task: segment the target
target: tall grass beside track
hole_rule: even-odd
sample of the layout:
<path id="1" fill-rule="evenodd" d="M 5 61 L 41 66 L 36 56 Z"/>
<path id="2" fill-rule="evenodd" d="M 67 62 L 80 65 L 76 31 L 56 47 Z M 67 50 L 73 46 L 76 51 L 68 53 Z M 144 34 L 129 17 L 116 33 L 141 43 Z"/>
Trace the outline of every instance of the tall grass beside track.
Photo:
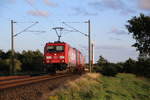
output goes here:
<path id="1" fill-rule="evenodd" d="M 120 73 L 115 76 L 117 77 L 111 77 L 103 76 L 99 74 L 87 74 L 81 77 L 81 78 L 69 83 L 57 91 L 54 96 L 50 96 L 49 99 L 50 100 L 150 100 L 150 81 L 149 79 L 141 78 L 137 78 L 135 75 L 131 74 L 120 74 Z"/>

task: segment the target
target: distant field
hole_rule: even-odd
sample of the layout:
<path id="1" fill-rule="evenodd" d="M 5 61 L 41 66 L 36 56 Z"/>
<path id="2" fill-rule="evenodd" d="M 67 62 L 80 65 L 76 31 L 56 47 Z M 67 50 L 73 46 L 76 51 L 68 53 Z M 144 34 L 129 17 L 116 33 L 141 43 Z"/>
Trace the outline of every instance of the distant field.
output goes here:
<path id="1" fill-rule="evenodd" d="M 115 76 L 117 77 L 109 77 L 103 76 L 99 74 L 88 74 L 81 77 L 81 78 L 69 83 L 70 84 L 68 84 L 56 91 L 55 95 L 49 97 L 49 100 L 150 100 L 150 79 L 142 78 L 137 78 L 135 75 L 131 74 L 119 74 Z"/>

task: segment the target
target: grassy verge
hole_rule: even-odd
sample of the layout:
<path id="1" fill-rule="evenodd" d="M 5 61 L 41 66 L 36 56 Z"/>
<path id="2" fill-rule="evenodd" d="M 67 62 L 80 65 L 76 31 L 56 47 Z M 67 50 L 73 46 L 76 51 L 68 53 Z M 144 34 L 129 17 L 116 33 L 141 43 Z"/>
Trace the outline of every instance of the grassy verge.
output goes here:
<path id="1" fill-rule="evenodd" d="M 75 80 L 76 81 L 71 82 L 58 90 L 55 94 L 54 96 L 50 96 L 49 99 L 50 100 L 150 100 L 150 80 L 143 78 L 138 78 L 134 75 L 130 74 L 119 74 L 115 76 L 117 77 L 109 77 L 103 76 L 99 74 L 87 74 L 85 75 L 79 79 Z"/>

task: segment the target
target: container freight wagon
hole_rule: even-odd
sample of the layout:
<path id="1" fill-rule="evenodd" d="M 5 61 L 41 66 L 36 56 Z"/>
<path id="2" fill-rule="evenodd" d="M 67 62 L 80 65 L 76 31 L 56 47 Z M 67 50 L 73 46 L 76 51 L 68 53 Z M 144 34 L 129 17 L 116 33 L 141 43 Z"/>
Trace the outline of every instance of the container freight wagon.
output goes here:
<path id="1" fill-rule="evenodd" d="M 60 71 L 68 69 L 71 71 L 82 72 L 84 69 L 84 57 L 79 50 L 76 49 L 71 47 L 70 45 L 64 42 L 56 42 L 52 43 L 46 43 L 44 50 L 44 59 L 45 67 L 46 71 L 50 73 L 54 73 L 59 70 Z"/>

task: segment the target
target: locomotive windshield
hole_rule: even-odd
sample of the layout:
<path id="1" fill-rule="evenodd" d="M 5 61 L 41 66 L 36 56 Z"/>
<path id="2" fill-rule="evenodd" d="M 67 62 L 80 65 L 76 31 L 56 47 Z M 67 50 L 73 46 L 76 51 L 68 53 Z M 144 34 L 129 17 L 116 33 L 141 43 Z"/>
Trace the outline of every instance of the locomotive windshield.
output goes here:
<path id="1" fill-rule="evenodd" d="M 64 46 L 56 46 L 56 51 L 64 51 Z"/>
<path id="2" fill-rule="evenodd" d="M 64 46 L 47 46 L 47 52 L 63 52 L 64 50 Z"/>

